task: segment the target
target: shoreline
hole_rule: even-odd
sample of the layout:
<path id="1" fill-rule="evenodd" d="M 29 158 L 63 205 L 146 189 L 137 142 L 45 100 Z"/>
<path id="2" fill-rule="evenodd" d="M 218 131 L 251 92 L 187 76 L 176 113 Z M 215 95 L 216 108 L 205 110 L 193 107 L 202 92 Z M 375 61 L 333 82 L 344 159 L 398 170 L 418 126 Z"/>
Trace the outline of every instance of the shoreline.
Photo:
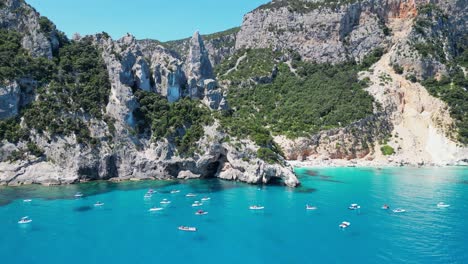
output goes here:
<path id="1" fill-rule="evenodd" d="M 292 160 L 286 160 L 287 163 L 294 168 L 325 168 L 329 167 L 333 168 L 344 167 L 381 168 L 387 167 L 388 168 L 394 168 L 398 167 L 405 168 L 433 168 L 456 167 L 468 167 L 468 162 L 457 162 L 444 164 L 428 163 L 415 164 L 409 163 L 387 162 L 370 161 L 362 160 L 308 160 L 304 161 Z"/>

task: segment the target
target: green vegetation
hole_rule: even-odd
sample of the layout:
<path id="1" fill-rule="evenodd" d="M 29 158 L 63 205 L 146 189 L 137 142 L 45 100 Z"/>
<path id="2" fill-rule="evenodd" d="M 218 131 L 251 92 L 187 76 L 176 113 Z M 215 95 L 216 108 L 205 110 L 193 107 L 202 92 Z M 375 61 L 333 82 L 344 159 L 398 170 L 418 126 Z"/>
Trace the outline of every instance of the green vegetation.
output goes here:
<path id="1" fill-rule="evenodd" d="M 382 154 L 386 156 L 393 155 L 395 153 L 394 149 L 390 146 L 389 145 L 385 145 L 381 147 Z"/>
<path id="2" fill-rule="evenodd" d="M 78 42 L 64 43 L 67 44 L 58 51 L 57 56 L 53 61 L 43 58 L 33 58 L 21 46 L 21 34 L 4 30 L 0 30 L 0 80 L 4 82 L 24 78 L 29 78 L 39 81 L 39 86 L 37 90 L 37 100 L 21 111 L 27 129 L 20 129 L 19 118 L 0 121 L 0 140 L 6 139 L 11 142 L 17 142 L 21 139 L 28 140 L 28 129 L 35 129 L 40 133 L 47 131 L 52 135 L 66 135 L 75 134 L 79 143 L 96 143 L 90 136 L 86 123 L 88 119 L 92 117 L 100 119 L 103 115 L 103 109 L 107 103 L 110 91 L 110 86 L 106 68 L 98 50 L 92 45 L 91 40 L 85 40 Z M 36 149 L 32 148 L 36 154 Z"/>
<path id="3" fill-rule="evenodd" d="M 224 112 L 220 117 L 222 128 L 228 131 L 232 137 L 243 138 L 248 137 L 261 147 L 257 154 L 265 160 L 272 163 L 277 161 L 275 153 L 281 153 L 280 149 L 273 143 L 272 135 L 285 135 L 291 138 L 310 135 L 319 131 L 347 125 L 353 122 L 373 114 L 373 98 L 362 89 L 367 86 L 366 81 L 359 81 L 357 76 L 359 71 L 365 69 L 378 59 L 383 52 L 377 50 L 364 59 L 362 64 L 350 63 L 338 65 L 304 63 L 296 53 L 289 56 L 293 58 L 292 66 L 297 72 L 292 74 L 290 67 L 280 60 L 281 54 L 266 49 L 242 51 L 236 54 L 230 59 L 221 64 L 216 70 L 219 76 L 233 67 L 238 58 L 247 53 L 247 57 L 239 65 L 238 69 L 222 77 L 236 83 L 236 79 L 244 80 L 260 75 L 270 75 L 275 64 L 279 70 L 271 83 L 253 85 L 249 87 L 239 85 L 230 87 L 228 95 L 228 100 L 233 110 Z"/>
<path id="4" fill-rule="evenodd" d="M 456 125 L 458 129 L 458 140 L 463 144 L 468 144 L 468 93 L 466 89 L 468 86 L 468 80 L 465 76 L 461 68 L 455 67 L 450 73 L 450 75 L 442 77 L 440 81 L 438 81 L 432 78 L 424 81 L 422 83 L 433 96 L 440 98 L 450 106 L 450 112 L 452 117 L 456 121 Z"/>
<path id="5" fill-rule="evenodd" d="M 60 49 L 57 70 L 58 74 L 54 75 L 54 79 L 49 85 L 38 90 L 38 100 L 24 111 L 25 122 L 29 127 L 34 128 L 39 132 L 48 131 L 53 135 L 58 134 L 69 135 L 73 133 L 77 135 L 80 142 L 86 142 L 89 137 L 89 132 L 86 125 L 84 124 L 87 117 L 102 118 L 104 109 L 107 103 L 110 91 L 110 84 L 108 78 L 107 71 L 98 50 L 92 45 L 91 40 L 85 40 L 78 42 L 73 42 Z"/>
<path id="6" fill-rule="evenodd" d="M 236 83 L 256 77 L 270 76 L 276 63 L 282 55 L 282 53 L 277 51 L 275 52 L 270 49 L 250 49 L 246 50 L 237 51 L 231 58 L 225 60 L 215 68 L 215 72 L 220 79 L 230 80 Z M 239 62 L 236 70 L 228 73 L 227 72 L 235 67 L 238 60 L 244 56 L 246 57 Z"/>
<path id="7" fill-rule="evenodd" d="M 147 134 L 151 133 L 153 139 L 158 140 L 164 137 L 174 141 L 180 154 L 185 155 L 192 155 L 195 151 L 195 143 L 204 135 L 203 125 L 211 124 L 213 121 L 210 110 L 198 101 L 185 98 L 171 104 L 163 97 L 155 93 L 138 90 L 134 93 L 141 107 L 134 112 L 137 121 L 138 119 L 137 130 L 138 134 Z"/>
<path id="8" fill-rule="evenodd" d="M 55 26 L 47 17 L 41 16 L 39 19 L 39 23 L 41 31 L 46 34 L 50 34 L 55 28 Z"/>
<path id="9" fill-rule="evenodd" d="M 382 48 L 375 48 L 375 49 L 371 51 L 368 55 L 364 57 L 362 61 L 360 63 L 359 68 L 363 70 L 368 68 L 372 66 L 374 64 L 381 58 L 384 53 L 384 49 Z"/>
<path id="10" fill-rule="evenodd" d="M 278 162 L 278 156 L 274 151 L 269 148 L 262 147 L 257 150 L 257 154 L 258 158 L 262 159 L 268 163 L 273 164 Z"/>
<path id="11" fill-rule="evenodd" d="M 209 41 L 215 39 L 221 38 L 229 35 L 236 34 L 240 31 L 240 27 L 236 27 L 222 31 L 210 34 L 204 35 L 202 35 L 205 41 Z"/>
<path id="12" fill-rule="evenodd" d="M 464 34 L 455 44 L 455 48 L 456 54 L 455 58 L 455 63 L 466 68 L 468 68 L 468 34 Z"/>
<path id="13" fill-rule="evenodd" d="M 28 136 L 28 132 L 20 127 L 19 122 L 20 122 L 19 118 L 12 118 L 6 120 L 0 121 L 0 141 L 4 139 L 12 143 L 16 143 L 20 141 L 21 140 L 27 140 Z"/>
<path id="14" fill-rule="evenodd" d="M 44 58 L 32 58 L 26 50 L 21 47 L 21 38 L 22 40 L 21 34 L 3 29 L 0 29 L 0 83 L 4 83 L 7 81 L 28 77 L 36 80 L 42 83 L 50 81 L 52 75 L 55 69 L 53 62 Z"/>
<path id="15" fill-rule="evenodd" d="M 468 82 L 462 70 L 458 65 L 464 66 L 468 66 L 468 50 L 467 46 L 468 34 L 458 36 L 449 31 L 454 27 L 449 21 L 450 17 L 434 4 L 427 4 L 418 8 L 418 16 L 414 23 L 414 28 L 419 35 L 418 42 L 413 43 L 413 47 L 422 57 L 434 59 L 445 65 L 448 70 L 448 75 L 443 77 L 438 81 L 433 78 L 429 78 L 421 81 L 432 95 L 441 99 L 448 104 L 452 118 L 454 119 L 458 130 L 458 141 L 463 144 L 468 144 L 468 91 L 467 93 Z M 415 75 L 410 75 L 406 77 L 413 82 L 418 81 Z M 448 45 L 449 49 L 444 48 L 445 41 L 449 41 Z"/>
<path id="16" fill-rule="evenodd" d="M 45 152 L 41 149 L 40 149 L 38 145 L 32 142 L 28 142 L 27 144 L 27 148 L 30 153 L 35 156 L 38 157 L 42 156 L 44 153 Z"/>
<path id="17" fill-rule="evenodd" d="M 445 53 L 444 51 L 442 42 L 437 40 L 438 41 L 435 40 L 429 43 L 416 43 L 415 42 L 414 47 L 422 57 L 427 57 L 431 56 L 436 59 L 440 62 L 442 63 L 446 63 Z"/>
<path id="18" fill-rule="evenodd" d="M 442 63 L 446 63 L 446 57 L 442 41 L 444 39 L 450 34 L 444 26 L 448 24 L 448 16 L 439 8 L 433 4 L 428 4 L 418 7 L 418 15 L 414 22 L 414 30 L 426 40 L 413 43 L 413 47 L 424 57 L 428 57 L 430 56 L 436 59 Z M 435 36 L 434 32 L 438 32 Z M 442 37 L 439 35 L 442 34 Z"/>
<path id="19" fill-rule="evenodd" d="M 404 68 L 398 64 L 393 64 L 392 67 L 397 74 L 403 74 L 404 70 Z"/>
<path id="20" fill-rule="evenodd" d="M 55 32 L 55 35 L 58 39 L 59 44 L 59 48 L 63 47 L 64 45 L 68 44 L 68 40 L 65 34 L 57 29 L 56 27 L 47 17 L 41 16 L 39 19 L 40 30 L 48 37 L 50 38 L 52 32 Z M 55 49 L 52 51 L 54 56 L 58 56 L 58 49 Z"/>

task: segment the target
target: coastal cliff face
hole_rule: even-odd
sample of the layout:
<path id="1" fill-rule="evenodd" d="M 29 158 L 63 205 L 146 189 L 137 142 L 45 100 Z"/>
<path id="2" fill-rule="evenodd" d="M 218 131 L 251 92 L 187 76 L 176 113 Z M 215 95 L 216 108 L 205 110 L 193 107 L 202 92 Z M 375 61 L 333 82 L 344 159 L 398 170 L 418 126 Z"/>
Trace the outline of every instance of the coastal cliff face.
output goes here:
<path id="1" fill-rule="evenodd" d="M 291 169 L 284 161 L 274 164 L 270 164 L 257 157 L 258 146 L 247 139 L 225 142 L 226 134 L 219 131 L 217 122 L 212 120 L 211 114 L 227 108 L 227 103 L 213 76 L 209 54 L 201 36 L 197 32 L 189 43 L 189 52 L 184 58 L 160 45 L 137 41 L 131 34 L 115 41 L 105 34 L 75 38 L 56 54 L 62 61 L 72 60 L 71 65 L 56 65 L 62 70 L 62 66 L 73 68 L 69 78 L 74 78 L 88 58 L 82 53 L 83 58 L 67 57 L 67 49 L 73 49 L 74 54 L 87 50 L 101 54 L 97 60 L 103 68 L 90 67 L 87 72 L 101 71 L 97 77 L 103 82 L 96 89 L 103 90 L 102 108 L 91 108 L 91 112 L 78 110 L 72 120 L 77 126 L 74 131 L 63 131 L 62 126 L 68 126 L 67 119 L 70 113 L 59 108 L 54 114 L 61 122 L 59 127 L 52 129 L 51 124 L 35 125 L 33 111 L 42 104 L 47 104 L 46 97 L 56 89 L 56 83 L 30 81 L 30 89 L 20 87 L 25 80 L 35 78 L 29 74 L 8 76 L 1 88 L 2 126 L 2 141 L 0 151 L 0 183 L 11 185 L 34 183 L 47 184 L 62 184 L 101 179 L 123 180 L 127 179 L 218 178 L 243 181 L 254 184 L 267 183 L 277 178 L 290 187 L 300 184 Z M 39 25 L 40 17 L 34 10 L 22 1 L 6 1 L 1 7 L 2 28 L 19 33 L 22 48 L 27 51 L 18 50 L 21 56 L 31 56 L 46 60 L 54 57 L 55 41 L 52 33 L 47 37 L 42 33 Z M 159 117 L 174 125 L 166 124 L 167 132 L 156 136 L 158 127 L 152 125 Z M 71 94 L 79 87 L 60 79 L 54 80 L 64 87 L 71 86 Z M 199 121 L 200 116 L 191 117 L 193 110 L 209 121 Z M 33 108 L 21 113 L 22 107 L 32 103 Z M 64 101 L 55 102 L 68 107 L 65 94 Z M 17 9 L 29 11 L 21 14 L 15 14 Z M 94 82 L 91 76 L 91 82 L 81 83 L 84 87 Z M 16 133 L 25 132 L 18 139 Z M 157 101 L 161 105 L 153 106 Z M 161 112 L 161 107 L 168 109 Z M 78 84 L 84 80 L 77 79 Z"/>
<path id="2" fill-rule="evenodd" d="M 374 108 L 374 114 L 342 128 L 338 128 L 291 140 L 278 134 L 274 139 L 282 148 L 287 159 L 305 161 L 315 165 L 333 164 L 344 165 L 360 164 L 371 165 L 441 165 L 466 163 L 468 155 L 467 147 L 456 133 L 462 134 L 464 118 L 452 119 L 455 111 L 438 91 L 440 99 L 431 94 L 419 83 L 432 78 L 440 79 L 446 76 L 453 76 L 453 72 L 463 68 L 462 80 L 456 97 L 463 101 L 466 96 L 466 72 L 461 58 L 466 46 L 466 34 L 467 8 L 466 1 L 352 1 L 342 4 L 335 4 L 331 1 L 273 1 L 246 15 L 241 29 L 237 37 L 236 48 L 268 48 L 297 51 L 304 61 L 338 64 L 348 61 L 360 61 L 377 48 L 382 48 L 381 57 L 369 69 L 359 73 L 359 78 L 368 82 L 367 90 L 373 97 L 378 108 Z M 384 156 L 382 146 L 392 150 Z"/>
<path id="3" fill-rule="evenodd" d="M 137 40 L 129 34 L 115 41 L 105 33 L 68 40 L 50 21 L 42 17 L 22 0 L 0 1 L 1 45 L 8 44 L 8 54 L 0 58 L 8 70 L 0 72 L 0 184 L 16 185 L 25 183 L 64 184 L 91 180 L 219 178 L 256 184 L 280 181 L 289 186 L 297 186 L 299 182 L 286 160 L 306 161 L 313 164 L 426 165 L 462 164 L 468 160 L 466 102 L 466 4 L 464 0 L 426 1 L 413 0 L 361 1 L 273 1 L 247 14 L 241 27 L 209 35 L 194 34 L 191 38 L 163 43 L 153 40 Z"/>

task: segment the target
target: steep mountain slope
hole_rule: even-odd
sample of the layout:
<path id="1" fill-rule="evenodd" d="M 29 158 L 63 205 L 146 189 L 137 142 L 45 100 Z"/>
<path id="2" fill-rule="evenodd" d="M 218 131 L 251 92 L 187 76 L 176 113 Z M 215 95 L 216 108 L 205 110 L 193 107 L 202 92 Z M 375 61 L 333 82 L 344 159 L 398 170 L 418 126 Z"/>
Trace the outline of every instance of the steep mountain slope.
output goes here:
<path id="1" fill-rule="evenodd" d="M 466 76 L 463 64 L 466 57 L 466 1 L 344 1 L 274 1 L 247 14 L 237 38 L 236 47 L 241 52 L 218 68 L 219 78 L 227 80 L 230 87 L 243 76 L 248 78 L 239 85 L 260 91 L 264 81 L 270 82 L 280 91 L 304 94 L 297 98 L 294 107 L 302 110 L 285 112 L 263 124 L 273 130 L 276 143 L 280 145 L 288 159 L 308 160 L 320 164 L 336 163 L 344 165 L 348 163 L 383 164 L 455 164 L 467 159 L 468 155 L 465 138 L 467 107 Z M 333 92 L 337 82 L 327 84 L 329 88 L 320 83 L 324 77 L 313 79 L 316 74 L 300 76 L 301 68 L 295 68 L 294 62 L 299 56 L 306 65 L 317 62 L 327 66 L 337 72 L 343 72 L 343 65 L 354 62 L 361 63 L 359 78 L 369 86 L 366 90 L 375 98 L 373 114 L 365 118 L 357 116 L 342 119 L 339 123 L 327 122 L 340 105 L 347 104 L 335 96 L 332 102 L 322 97 L 320 103 L 313 100 L 301 101 L 317 89 L 321 90 L 319 97 Z M 281 65 L 285 65 L 300 78 L 294 78 L 283 84 L 277 84 L 278 74 L 286 69 Z M 309 125 L 311 114 L 306 110 L 319 107 L 333 109 Z M 266 48 L 275 50 L 277 59 L 266 63 L 253 50 L 261 51 Z M 255 92 L 252 99 L 244 100 L 239 108 L 251 104 L 258 105 L 258 98 L 272 96 L 267 93 Z M 249 113 L 258 123 L 266 119 L 260 110 Z M 354 108 L 339 113 L 344 117 L 362 108 Z M 416 81 L 431 85 L 429 92 Z M 286 126 L 278 128 L 278 123 L 287 118 Z M 305 83 L 295 89 L 294 79 Z M 377 62 L 368 70 L 361 66 Z M 238 96 L 237 90 L 230 89 L 230 95 Z M 281 98 L 277 98 L 280 108 L 284 105 Z M 252 72 L 243 69 L 259 69 L 252 76 Z M 327 124 L 337 128 L 326 131 Z M 325 132 L 316 132 L 317 125 Z M 354 105 L 364 106 L 363 100 Z M 306 118 L 297 118 L 302 112 Z M 441 81 L 429 81 L 434 77 Z M 298 130 L 304 133 L 290 133 Z M 354 83 L 350 78 L 348 85 Z M 249 49 L 243 54 L 242 49 Z M 443 101 L 432 96 L 440 97 Z"/>

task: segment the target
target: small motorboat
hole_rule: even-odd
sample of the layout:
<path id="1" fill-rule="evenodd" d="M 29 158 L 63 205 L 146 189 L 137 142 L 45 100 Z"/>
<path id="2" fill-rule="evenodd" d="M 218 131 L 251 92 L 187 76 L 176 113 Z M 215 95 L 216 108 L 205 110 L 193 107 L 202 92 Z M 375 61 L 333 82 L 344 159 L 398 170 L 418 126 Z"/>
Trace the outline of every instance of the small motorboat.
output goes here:
<path id="1" fill-rule="evenodd" d="M 192 206 L 195 207 L 202 206 L 203 204 L 197 201 L 193 203 Z"/>
<path id="2" fill-rule="evenodd" d="M 208 197 L 204 197 L 200 200 L 204 201 L 208 201 L 212 198 Z"/>
<path id="3" fill-rule="evenodd" d="M 450 207 L 450 205 L 448 204 L 443 203 L 445 202 L 439 202 L 437 205 L 438 208 L 443 208 Z"/>
<path id="4" fill-rule="evenodd" d="M 390 209 L 390 206 L 386 204 L 385 204 L 381 207 L 383 210 L 387 210 Z"/>
<path id="5" fill-rule="evenodd" d="M 362 208 L 357 204 L 352 204 L 347 208 L 351 210 L 356 210 Z"/>
<path id="6" fill-rule="evenodd" d="M 198 210 L 198 211 L 194 213 L 197 215 L 205 215 L 209 213 L 207 212 L 202 210 Z"/>
<path id="7" fill-rule="evenodd" d="M 352 224 L 350 222 L 344 221 L 338 226 L 343 229 L 347 228 Z"/>
<path id="8" fill-rule="evenodd" d="M 94 206 L 99 207 L 104 205 L 104 203 L 103 203 L 99 201 L 95 203 Z"/>
<path id="9" fill-rule="evenodd" d="M 149 194 L 153 194 L 154 192 L 154 190 L 153 189 L 149 189 L 147 193 Z"/>
<path id="10" fill-rule="evenodd" d="M 75 198 L 79 198 L 83 197 L 83 194 L 81 192 L 77 192 L 74 196 Z"/>
<path id="11" fill-rule="evenodd" d="M 406 212 L 406 210 L 399 208 L 395 209 L 392 211 L 395 213 L 401 213 Z"/>
<path id="12" fill-rule="evenodd" d="M 27 216 L 24 217 L 23 217 L 17 222 L 20 224 L 27 224 L 33 221 Z"/>
<path id="13" fill-rule="evenodd" d="M 166 199 L 164 199 L 159 203 L 164 204 L 169 204 L 172 202 Z"/>
<path id="14" fill-rule="evenodd" d="M 170 193 L 173 194 L 178 193 L 181 191 L 179 190 L 171 190 Z"/>
<path id="15" fill-rule="evenodd" d="M 148 210 L 150 212 L 160 211 L 164 209 L 162 208 L 157 207 L 153 207 Z"/>
<path id="16" fill-rule="evenodd" d="M 248 208 L 251 210 L 263 210 L 264 208 L 264 206 L 260 206 L 255 205 L 251 206 Z"/>
<path id="17" fill-rule="evenodd" d="M 186 193 L 186 197 L 196 197 L 197 195 L 192 193 L 188 193 L 187 195 Z"/>
<path id="18" fill-rule="evenodd" d="M 144 196 L 145 199 L 150 199 L 152 196 L 152 194 L 146 193 Z"/>
<path id="19" fill-rule="evenodd" d="M 315 210 L 318 208 L 315 206 L 311 206 L 307 204 L 306 206 L 306 210 Z"/>
<path id="20" fill-rule="evenodd" d="M 33 201 L 30 199 L 26 199 L 22 201 L 25 203 L 28 203 Z"/>
<path id="21" fill-rule="evenodd" d="M 178 229 L 182 231 L 195 232 L 197 231 L 197 228 L 193 227 L 183 226 L 179 226 Z"/>

